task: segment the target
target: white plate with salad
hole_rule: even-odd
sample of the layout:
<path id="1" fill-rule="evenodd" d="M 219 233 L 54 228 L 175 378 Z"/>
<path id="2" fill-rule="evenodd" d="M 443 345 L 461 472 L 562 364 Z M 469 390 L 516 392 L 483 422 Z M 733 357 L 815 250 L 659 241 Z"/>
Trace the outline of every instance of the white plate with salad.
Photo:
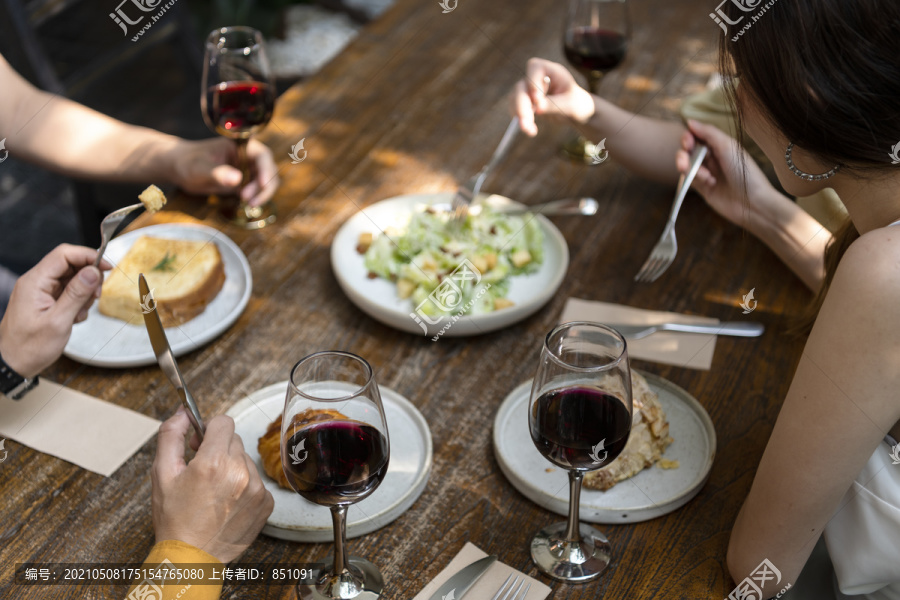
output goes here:
<path id="1" fill-rule="evenodd" d="M 545 217 L 531 214 L 505 215 L 495 212 L 490 208 L 517 203 L 496 195 L 479 197 L 480 210 L 473 210 L 461 227 L 447 224 L 453 191 L 399 196 L 375 203 L 354 215 L 337 232 L 331 247 L 331 262 L 337 281 L 350 300 L 366 313 L 382 323 L 403 331 L 435 338 L 439 336 L 458 337 L 476 335 L 504 328 L 526 318 L 541 308 L 558 289 L 568 268 L 569 257 L 567 245 L 560 231 Z"/>

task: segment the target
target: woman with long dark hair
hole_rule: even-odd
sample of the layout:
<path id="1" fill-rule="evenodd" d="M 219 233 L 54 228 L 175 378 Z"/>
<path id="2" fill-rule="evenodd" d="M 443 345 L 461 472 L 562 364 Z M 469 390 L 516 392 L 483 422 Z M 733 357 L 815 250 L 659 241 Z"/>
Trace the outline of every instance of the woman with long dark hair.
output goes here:
<path id="1" fill-rule="evenodd" d="M 900 163 L 900 88 L 900 4 L 895 0 L 781 0 L 768 3 L 756 20 L 733 1 L 722 8 L 730 22 L 753 23 L 739 36 L 730 35 L 721 41 L 720 61 L 728 96 L 738 116 L 737 138 L 747 133 L 772 163 L 780 184 L 791 196 L 809 196 L 831 187 L 836 192 L 850 216 L 833 238 L 816 220 L 771 185 L 754 161 L 731 136 L 712 126 L 689 121 L 688 126 L 633 117 L 580 89 L 562 66 L 537 59 L 529 62 L 527 78 L 518 84 L 511 100 L 527 134 L 536 135 L 535 113 L 565 117 L 595 139 L 606 137 L 611 154 L 631 157 L 636 172 L 667 182 L 688 169 L 688 152 L 700 141 L 711 150 L 693 186 L 714 210 L 764 240 L 816 293 L 808 340 L 750 490 L 732 530 L 726 561 L 733 580 L 740 583 L 766 559 L 782 573 L 781 583 L 768 579 L 762 597 L 771 597 L 797 578 L 823 533 L 836 577 L 836 595 L 871 600 L 900 600 L 900 465 L 892 464 L 900 428 Z"/>

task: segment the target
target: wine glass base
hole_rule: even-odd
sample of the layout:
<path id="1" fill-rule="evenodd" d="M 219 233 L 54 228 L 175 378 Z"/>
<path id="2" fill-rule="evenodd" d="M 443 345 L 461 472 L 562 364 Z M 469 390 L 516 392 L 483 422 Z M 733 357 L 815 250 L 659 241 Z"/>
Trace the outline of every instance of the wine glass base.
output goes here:
<path id="1" fill-rule="evenodd" d="M 608 540 L 599 530 L 584 524 L 579 524 L 579 531 L 582 538 L 580 543 L 566 542 L 564 538 L 567 526 L 567 522 L 560 522 L 540 530 L 533 539 L 531 545 L 531 555 L 536 566 L 545 576 L 571 584 L 584 583 L 597 578 L 604 572 L 610 562 L 611 550 Z"/>
<path id="2" fill-rule="evenodd" d="M 297 585 L 298 597 L 302 600 L 375 600 L 379 598 L 384 586 L 383 576 L 379 570 L 374 564 L 363 558 L 349 555 L 348 560 L 351 575 L 335 576 L 331 574 L 331 567 L 319 574 L 315 585 Z M 333 556 L 329 555 L 320 561 L 327 565 L 333 564 Z"/>
<path id="3" fill-rule="evenodd" d="M 260 206 L 251 206 L 241 201 L 235 196 L 214 196 L 209 197 L 218 206 L 220 218 L 232 225 L 241 228 L 251 230 L 261 229 L 274 223 L 277 219 L 275 205 L 269 202 Z"/>
<path id="4" fill-rule="evenodd" d="M 561 149 L 564 156 L 576 162 L 582 163 L 588 166 L 597 166 L 605 162 L 608 156 L 608 152 L 604 149 L 602 149 L 582 136 L 579 135 L 564 143 Z"/>

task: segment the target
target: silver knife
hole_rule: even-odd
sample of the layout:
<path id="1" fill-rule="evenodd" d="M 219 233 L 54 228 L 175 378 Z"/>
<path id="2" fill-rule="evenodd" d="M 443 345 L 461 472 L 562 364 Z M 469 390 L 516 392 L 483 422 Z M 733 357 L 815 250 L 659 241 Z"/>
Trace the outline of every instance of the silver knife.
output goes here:
<path id="1" fill-rule="evenodd" d="M 150 289 L 143 274 L 140 273 L 138 282 L 143 316 L 153 350 L 160 367 L 178 393 L 201 443 L 205 432 L 205 428 L 198 408 L 187 388 L 167 339 Z"/>
<path id="2" fill-rule="evenodd" d="M 608 326 L 618 331 L 625 339 L 640 339 L 659 331 L 668 331 L 688 333 L 720 335 L 743 337 L 757 337 L 762 335 L 765 329 L 762 323 L 738 321 L 736 322 L 724 322 L 717 324 L 697 324 L 665 323 L 653 325 L 621 325 L 611 324 Z"/>
<path id="3" fill-rule="evenodd" d="M 471 587 L 497 560 L 497 555 L 491 555 L 476 561 L 463 568 L 452 576 L 431 596 L 429 600 L 459 600 Z"/>

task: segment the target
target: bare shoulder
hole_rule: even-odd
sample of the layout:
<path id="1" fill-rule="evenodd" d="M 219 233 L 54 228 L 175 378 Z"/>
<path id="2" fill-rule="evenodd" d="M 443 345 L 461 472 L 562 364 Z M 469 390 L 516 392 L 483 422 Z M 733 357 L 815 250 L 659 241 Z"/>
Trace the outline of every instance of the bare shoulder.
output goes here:
<path id="1" fill-rule="evenodd" d="M 900 226 L 876 229 L 862 236 L 852 244 L 842 259 L 835 276 L 830 293 L 852 293 L 857 302 L 871 306 L 886 301 L 896 306 L 900 297 Z"/>
<path id="2" fill-rule="evenodd" d="M 883 408 L 886 420 L 900 418 L 900 406 L 896 401 L 896 390 L 900 382 L 900 374 L 895 365 L 897 342 L 900 335 L 900 228 L 894 227 L 870 232 L 852 244 L 842 259 L 807 344 L 805 353 L 846 390 L 855 390 L 859 402 Z"/>

